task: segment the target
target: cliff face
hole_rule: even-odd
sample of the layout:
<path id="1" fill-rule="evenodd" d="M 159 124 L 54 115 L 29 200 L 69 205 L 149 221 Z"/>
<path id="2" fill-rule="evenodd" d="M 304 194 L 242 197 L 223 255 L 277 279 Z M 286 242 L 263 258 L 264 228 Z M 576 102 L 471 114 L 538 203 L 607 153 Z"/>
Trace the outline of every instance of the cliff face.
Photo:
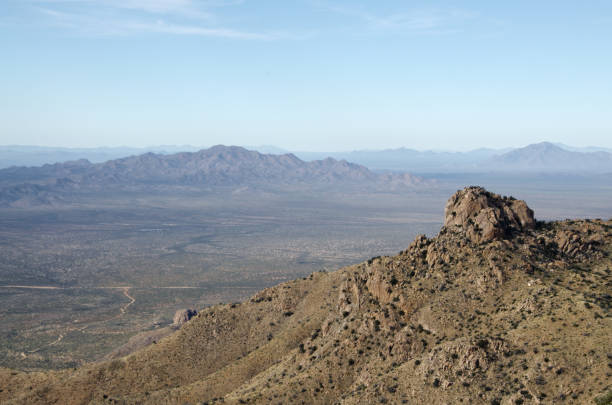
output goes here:
<path id="1" fill-rule="evenodd" d="M 610 334 L 612 222 L 596 220 L 537 223 L 525 202 L 492 194 L 481 188 L 468 188 L 453 195 L 446 206 L 444 228 L 433 238 L 419 236 L 398 256 L 377 258 L 330 273 L 322 273 L 264 290 L 244 303 L 206 308 L 170 336 L 124 358 L 64 372 L 33 374 L 0 371 L 0 401 L 11 403 L 266 403 L 326 404 L 419 403 L 533 404 L 590 403 L 610 390 Z"/>

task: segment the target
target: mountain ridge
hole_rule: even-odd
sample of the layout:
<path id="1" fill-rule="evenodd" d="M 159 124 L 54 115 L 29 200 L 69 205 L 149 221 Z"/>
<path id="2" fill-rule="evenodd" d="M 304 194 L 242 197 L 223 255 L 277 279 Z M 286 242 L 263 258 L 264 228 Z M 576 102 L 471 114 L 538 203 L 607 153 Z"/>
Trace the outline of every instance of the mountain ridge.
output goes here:
<path id="1" fill-rule="evenodd" d="M 254 187 L 262 186 L 277 187 L 284 185 L 330 187 L 376 187 L 389 189 L 410 188 L 427 182 L 420 178 L 406 173 L 396 174 L 375 173 L 363 166 L 345 161 L 331 158 L 309 162 L 303 161 L 293 154 L 273 155 L 250 151 L 241 147 L 217 145 L 197 152 L 184 152 L 168 155 L 148 153 L 97 163 L 81 160 L 27 168 L 11 168 L 0 170 L 0 184 L 5 186 L 0 192 L 0 203 L 7 205 L 20 204 L 20 191 L 28 191 L 22 195 L 30 199 L 36 190 L 46 194 L 58 194 L 57 200 L 64 199 L 61 194 L 71 190 L 122 188 L 139 188 L 185 186 L 200 188 L 245 186 Z"/>
<path id="2" fill-rule="evenodd" d="M 304 161 L 321 160 L 330 157 L 340 160 L 345 160 L 363 165 L 372 170 L 406 171 L 414 173 L 441 173 L 494 171 L 498 169 L 495 164 L 497 156 L 538 145 L 537 143 L 523 147 L 495 149 L 491 148 L 480 148 L 464 152 L 436 150 L 418 150 L 406 147 L 377 150 L 359 150 L 340 152 L 326 152 L 290 151 L 270 145 L 244 147 L 265 154 L 273 154 L 278 155 L 292 153 Z M 196 152 L 201 149 L 190 145 L 176 146 L 171 145 L 145 148 L 99 148 L 81 149 L 13 146 L 0 146 L 0 169 L 12 166 L 29 166 L 71 161 L 85 158 L 95 163 L 102 163 L 106 161 L 152 152 L 165 155 L 187 152 Z M 559 143 L 543 142 L 540 144 L 551 144 L 567 152 L 578 153 L 593 153 L 597 152 L 612 153 L 612 149 L 600 147 L 574 147 Z M 564 161 L 565 167 L 559 166 L 557 161 L 552 160 L 549 165 L 539 168 L 522 167 L 523 171 L 542 170 L 556 172 L 566 172 L 572 161 Z M 612 166 L 607 162 L 602 166 L 597 166 L 590 162 L 590 166 L 585 166 L 586 172 L 612 172 Z M 521 167 L 509 167 L 504 170 L 521 170 Z M 565 158 L 582 156 L 569 154 Z"/>
<path id="3" fill-rule="evenodd" d="M 329 273 L 321 272 L 260 291 L 247 301 L 205 308 L 176 332 L 147 347 L 122 358 L 59 372 L 29 373 L 1 370 L 0 400 L 10 404 L 60 402 L 73 404 L 92 403 L 210 404 L 277 403 L 318 404 L 424 403 L 527 404 L 593 403 L 594 399 L 612 396 L 609 380 L 611 310 L 612 220 L 538 222 L 525 202 L 498 195 L 479 187 L 468 187 L 451 196 L 445 208 L 444 225 L 436 237 L 419 236 L 399 255 L 379 257 Z"/>

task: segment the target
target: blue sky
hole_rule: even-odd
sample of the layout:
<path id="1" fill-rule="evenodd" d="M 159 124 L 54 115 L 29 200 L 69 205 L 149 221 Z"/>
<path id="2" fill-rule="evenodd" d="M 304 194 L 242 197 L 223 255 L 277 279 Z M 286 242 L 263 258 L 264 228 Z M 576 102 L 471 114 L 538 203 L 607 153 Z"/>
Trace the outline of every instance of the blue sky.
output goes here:
<path id="1" fill-rule="evenodd" d="M 596 145 L 612 147 L 612 1 L 344 1 L 304 0 L 288 1 L 210 0 L 0 0 L 0 143 L 79 147 L 184 144 L 207 146 L 215 144 L 274 145 L 293 150 L 344 150 L 401 147 L 465 150 L 473 148 L 519 146 L 546 140 L 578 146 Z"/>

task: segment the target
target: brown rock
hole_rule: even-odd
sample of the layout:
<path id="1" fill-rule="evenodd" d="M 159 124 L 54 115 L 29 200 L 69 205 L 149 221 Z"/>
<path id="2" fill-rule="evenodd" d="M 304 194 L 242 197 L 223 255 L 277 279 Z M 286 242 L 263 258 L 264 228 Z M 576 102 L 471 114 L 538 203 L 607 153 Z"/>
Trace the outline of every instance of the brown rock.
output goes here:
<path id="1" fill-rule="evenodd" d="M 194 309 L 180 309 L 182 310 L 177 310 L 174 316 L 173 321 L 173 326 L 178 327 L 180 327 L 191 319 L 195 316 L 197 315 L 197 311 Z"/>
<path id="2" fill-rule="evenodd" d="M 535 221 L 533 212 L 524 201 L 506 197 L 491 193 L 480 187 L 468 187 L 454 194 L 447 203 L 445 209 L 444 227 L 451 230 L 462 230 L 473 243 L 481 243 L 499 239 L 509 238 L 513 233 L 535 228 Z"/>

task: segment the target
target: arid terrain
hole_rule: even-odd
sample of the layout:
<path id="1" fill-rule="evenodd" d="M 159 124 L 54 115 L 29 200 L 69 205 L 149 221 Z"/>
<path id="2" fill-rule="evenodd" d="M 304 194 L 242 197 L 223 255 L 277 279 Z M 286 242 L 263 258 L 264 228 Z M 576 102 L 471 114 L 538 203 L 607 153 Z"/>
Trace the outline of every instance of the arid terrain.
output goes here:
<path id="1" fill-rule="evenodd" d="M 443 222 L 442 208 L 449 195 L 468 184 L 480 184 L 528 200 L 540 219 L 605 218 L 612 216 L 612 186 L 607 179 L 589 176 L 511 176 L 476 174 L 433 175 L 426 177 L 375 174 L 361 166 L 330 160 L 309 164 L 288 156 L 263 155 L 240 148 L 219 147 L 193 154 L 144 155 L 96 165 L 79 162 L 0 171 L 4 191 L 0 198 L 11 203 L 0 211 L 0 366 L 23 370 L 70 368 L 105 358 L 133 338 L 165 333 L 176 310 L 241 301 L 264 288 L 324 270 L 330 271 L 380 255 L 392 255 L 405 248 L 417 234 L 436 235 Z M 279 185 L 267 178 L 284 179 Z"/>
<path id="2" fill-rule="evenodd" d="M 244 299 L 261 289 L 324 269 L 331 270 L 383 253 L 395 253 L 417 234 L 436 232 L 439 227 L 439 212 L 417 209 L 431 196 L 380 194 L 331 195 L 320 193 L 288 196 L 253 192 L 244 194 L 193 196 L 181 199 L 169 195 L 113 196 L 105 200 L 103 196 L 78 207 L 44 207 L 40 209 L 0 209 L 0 343 L 0 365 L 22 369 L 72 367 L 85 361 L 98 359 L 124 342 L 135 333 L 168 325 L 177 309 L 187 307 L 201 308 L 222 302 L 228 303 Z M 120 309 L 132 301 L 125 296 L 126 287 L 135 301 L 123 313 Z"/>
<path id="3" fill-rule="evenodd" d="M 612 405 L 612 56 L 612 1 L 570 2 L 308 0 L 295 2 L 210 0 L 0 0 L 0 179 L 0 405 L 219 405 L 223 404 L 304 405 L 410 404 L 415 405 Z"/>
<path id="4" fill-rule="evenodd" d="M 421 232 L 436 232 L 439 219 L 432 211 L 417 209 L 432 193 L 417 194 L 419 179 L 406 174 L 376 174 L 364 167 L 331 159 L 306 163 L 291 155 L 264 155 L 241 148 L 220 146 L 195 153 L 164 155 L 147 154 L 96 164 L 80 161 L 33 167 L 14 167 L 0 172 L 0 259 L 0 365 L 26 370 L 73 367 L 86 361 L 99 360 L 140 332 L 158 333 L 170 324 L 175 310 L 186 307 L 198 308 L 244 299 L 260 289 L 325 269 L 334 269 L 383 252 L 392 253 L 404 248 L 404 241 Z"/>
<path id="5" fill-rule="evenodd" d="M 612 342 L 610 335 L 612 221 L 572 220 L 539 223 L 523 201 L 492 194 L 481 188 L 469 188 L 455 194 L 446 204 L 443 229 L 434 237 L 419 236 L 399 254 L 374 258 L 333 272 L 321 272 L 265 289 L 240 303 L 216 305 L 202 311 L 175 333 L 123 358 L 85 365 L 74 370 L 38 373 L 3 371 L 0 398 L 7 403 L 368 403 L 421 403 L 424 397 L 431 403 L 479 403 L 488 404 L 555 403 L 609 403 Z"/>

